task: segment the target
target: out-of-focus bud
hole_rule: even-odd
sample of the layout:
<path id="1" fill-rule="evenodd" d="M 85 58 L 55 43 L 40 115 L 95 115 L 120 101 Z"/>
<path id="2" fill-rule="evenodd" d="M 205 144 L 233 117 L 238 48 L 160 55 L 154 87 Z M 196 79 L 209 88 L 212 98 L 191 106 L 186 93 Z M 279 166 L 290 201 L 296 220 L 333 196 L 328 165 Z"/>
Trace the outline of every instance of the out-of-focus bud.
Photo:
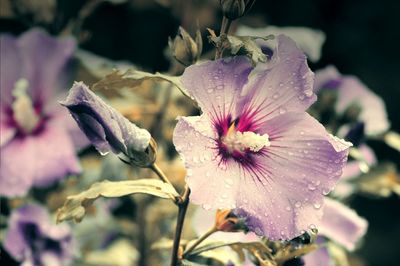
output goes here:
<path id="1" fill-rule="evenodd" d="M 179 27 L 178 33 L 174 39 L 169 38 L 169 46 L 172 52 L 173 57 L 179 62 L 184 65 L 187 66 L 194 64 L 199 58 L 201 54 L 202 48 L 202 40 L 201 35 L 199 29 L 196 33 L 195 41 L 182 27 Z"/>
<path id="2" fill-rule="evenodd" d="M 228 209 L 224 210 L 217 210 L 216 215 L 215 226 L 218 231 L 229 232 L 234 232 L 243 230 L 245 226 L 244 225 L 240 218 L 237 217 Z"/>
<path id="3" fill-rule="evenodd" d="M 223 14 L 225 17 L 231 20 L 234 20 L 241 17 L 251 8 L 255 1 L 256 0 L 220 0 L 220 2 Z"/>

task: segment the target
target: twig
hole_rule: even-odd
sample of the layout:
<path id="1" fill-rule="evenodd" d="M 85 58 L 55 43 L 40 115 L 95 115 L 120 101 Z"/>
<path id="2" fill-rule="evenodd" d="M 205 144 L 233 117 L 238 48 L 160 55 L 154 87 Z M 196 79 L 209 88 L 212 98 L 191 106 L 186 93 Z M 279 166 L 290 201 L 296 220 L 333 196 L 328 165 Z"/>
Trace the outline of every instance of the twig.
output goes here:
<path id="1" fill-rule="evenodd" d="M 206 233 L 199 238 L 186 250 L 185 251 L 183 255 L 184 257 L 189 254 L 200 244 L 207 238 L 214 233 L 218 231 L 219 230 L 215 227 L 217 226 L 213 226 L 213 227 L 209 229 Z"/>

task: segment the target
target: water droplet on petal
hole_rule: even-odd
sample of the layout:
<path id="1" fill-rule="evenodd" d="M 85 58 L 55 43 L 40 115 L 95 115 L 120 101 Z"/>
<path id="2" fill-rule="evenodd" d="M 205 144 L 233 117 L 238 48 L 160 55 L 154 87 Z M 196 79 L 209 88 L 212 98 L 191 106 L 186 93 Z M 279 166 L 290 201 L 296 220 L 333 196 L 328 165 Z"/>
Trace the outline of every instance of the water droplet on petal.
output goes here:
<path id="1" fill-rule="evenodd" d="M 316 188 L 313 184 L 309 184 L 308 187 L 308 188 L 310 191 L 314 191 Z"/>
<path id="2" fill-rule="evenodd" d="M 321 208 L 321 204 L 319 203 L 314 203 L 313 205 L 315 209 L 320 209 Z"/>
<path id="3" fill-rule="evenodd" d="M 301 202 L 299 201 L 298 200 L 295 204 L 296 209 L 297 208 L 300 208 L 301 206 Z"/>
<path id="4" fill-rule="evenodd" d="M 203 204 L 202 206 L 205 210 L 209 210 L 213 207 L 209 204 Z"/>

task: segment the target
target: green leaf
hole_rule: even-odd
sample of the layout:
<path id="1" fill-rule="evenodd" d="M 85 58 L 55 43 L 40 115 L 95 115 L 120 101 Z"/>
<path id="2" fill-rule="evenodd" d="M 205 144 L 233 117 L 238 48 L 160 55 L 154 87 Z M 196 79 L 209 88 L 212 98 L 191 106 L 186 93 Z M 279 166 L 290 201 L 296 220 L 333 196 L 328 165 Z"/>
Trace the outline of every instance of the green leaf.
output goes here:
<path id="1" fill-rule="evenodd" d="M 68 197 L 63 207 L 59 208 L 57 214 L 57 223 L 67 220 L 73 220 L 76 222 L 80 222 L 83 218 L 86 212 L 86 210 L 97 198 L 102 197 L 110 198 L 126 196 L 127 195 L 141 193 L 153 195 L 161 198 L 174 199 L 179 196 L 175 189 L 172 186 L 157 179 L 142 179 L 138 180 L 133 180 L 113 182 L 107 180 L 95 183 L 87 190 L 79 194 Z"/>
<path id="2" fill-rule="evenodd" d="M 180 77 L 174 76 L 165 75 L 160 73 L 151 74 L 151 73 L 130 69 L 123 73 L 117 69 L 98 82 L 93 85 L 93 90 L 109 90 L 111 89 L 116 90 L 124 88 L 134 88 L 140 86 L 143 82 L 148 81 L 156 81 L 154 82 L 166 81 L 170 83 L 176 87 L 186 96 L 192 99 L 189 94 L 180 81 Z"/>

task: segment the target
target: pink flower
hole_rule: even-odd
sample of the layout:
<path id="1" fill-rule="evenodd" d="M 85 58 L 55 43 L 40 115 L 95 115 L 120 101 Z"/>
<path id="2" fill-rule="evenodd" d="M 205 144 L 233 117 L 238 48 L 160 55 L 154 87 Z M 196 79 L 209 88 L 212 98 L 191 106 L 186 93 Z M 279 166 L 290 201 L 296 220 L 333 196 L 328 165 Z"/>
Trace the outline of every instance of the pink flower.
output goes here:
<path id="1" fill-rule="evenodd" d="M 66 111 L 58 106 L 56 98 L 61 92 L 62 86 L 61 81 L 65 80 L 65 69 L 75 48 L 75 43 L 73 39 L 60 40 L 53 38 L 42 31 L 34 29 L 17 38 L 9 35 L 0 36 L 1 68 L 1 98 L 0 123 L 1 145 L 0 195 L 9 197 L 25 195 L 32 186 L 46 186 L 64 177 L 68 174 L 75 174 L 80 172 L 80 167 L 76 155 L 74 144 L 84 144 L 85 140 L 81 135 Z"/>
<path id="2" fill-rule="evenodd" d="M 192 191 L 191 200 L 207 209 L 235 209 L 236 214 L 247 219 L 247 223 L 250 229 L 260 235 L 264 235 L 272 239 L 290 239 L 317 225 L 322 215 L 321 209 L 324 195 L 331 191 L 341 174 L 347 158 L 349 143 L 328 134 L 323 126 L 304 111 L 317 99 L 313 89 L 313 74 L 308 68 L 305 57 L 292 40 L 281 35 L 277 37 L 277 45 L 270 63 L 260 64 L 254 70 L 246 57 L 236 57 L 207 62 L 187 68 L 182 77 L 182 83 L 199 105 L 203 112 L 201 116 L 181 117 L 174 131 L 174 143 L 177 150 L 184 159 L 187 170 L 187 182 Z"/>

